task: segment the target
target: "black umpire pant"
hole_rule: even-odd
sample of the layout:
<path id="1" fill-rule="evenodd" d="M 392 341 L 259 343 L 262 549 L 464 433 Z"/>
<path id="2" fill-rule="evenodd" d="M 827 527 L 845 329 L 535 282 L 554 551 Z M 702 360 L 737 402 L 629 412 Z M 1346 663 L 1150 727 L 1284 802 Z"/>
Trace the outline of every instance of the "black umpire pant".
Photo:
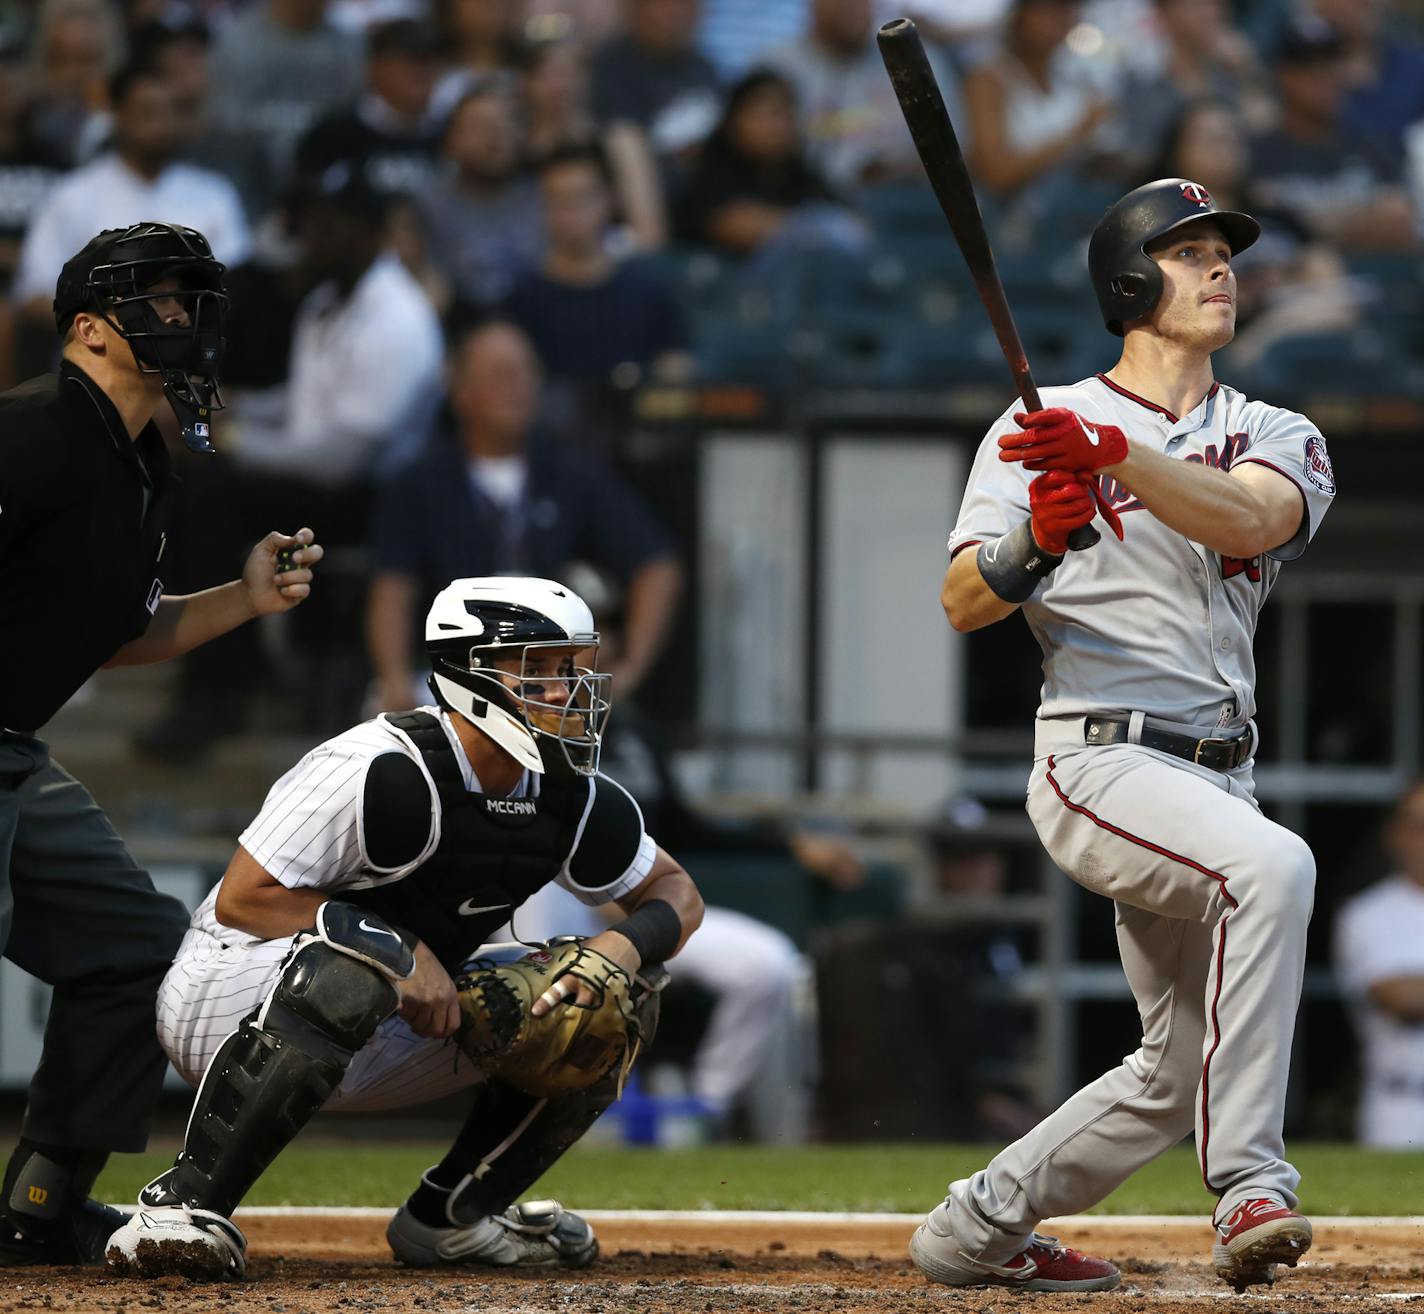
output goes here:
<path id="1" fill-rule="evenodd" d="M 50 758 L 46 744 L 25 734 L 0 732 L 0 942 L 5 957 L 54 988 L 41 1059 L 31 1083 L 22 1135 L 40 1144 L 81 1149 L 133 1152 L 143 1150 L 167 1062 L 156 1037 L 156 991 L 186 930 L 188 916 L 180 901 L 156 892 L 149 875 L 134 863 L 114 828 L 85 788 Z"/>

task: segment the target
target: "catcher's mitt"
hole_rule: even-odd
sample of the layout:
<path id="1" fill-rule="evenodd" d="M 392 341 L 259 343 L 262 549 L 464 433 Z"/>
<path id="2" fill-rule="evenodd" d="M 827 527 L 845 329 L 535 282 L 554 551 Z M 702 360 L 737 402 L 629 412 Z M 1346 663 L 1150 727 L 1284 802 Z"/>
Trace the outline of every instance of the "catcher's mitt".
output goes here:
<path id="1" fill-rule="evenodd" d="M 485 1071 L 532 1095 L 547 1097 L 591 1086 L 626 1058 L 624 1070 L 631 1064 L 638 1047 L 639 1027 L 630 996 L 631 983 L 626 972 L 613 961 L 575 941 L 551 945 L 510 964 L 477 963 L 455 982 L 463 1020 L 458 1039 L 460 1049 Z M 592 988 L 598 999 L 587 1007 L 567 1000 L 538 1017 L 531 1016 L 532 1005 L 556 980 L 571 974 Z"/>

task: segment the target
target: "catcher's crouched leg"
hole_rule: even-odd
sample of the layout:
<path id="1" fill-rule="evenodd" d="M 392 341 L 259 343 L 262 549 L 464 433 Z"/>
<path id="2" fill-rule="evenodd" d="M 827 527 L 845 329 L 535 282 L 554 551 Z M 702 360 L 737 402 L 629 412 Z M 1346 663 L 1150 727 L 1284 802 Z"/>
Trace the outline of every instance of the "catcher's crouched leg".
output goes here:
<path id="1" fill-rule="evenodd" d="M 415 964 L 409 949 L 377 917 L 348 905 L 327 903 L 319 910 L 316 934 L 298 940 L 265 1004 L 222 1043 L 209 1065 L 193 1105 L 183 1148 L 173 1166 L 141 1191 L 138 1212 L 110 1238 L 106 1252 L 109 1270 L 123 1275 L 151 1277 L 174 1273 L 197 1279 L 240 1277 L 245 1270 L 245 1239 L 229 1216 L 255 1181 L 337 1088 L 352 1059 L 399 1004 L 395 982 L 409 975 Z"/>
<path id="2" fill-rule="evenodd" d="M 386 1235 L 397 1260 L 415 1267 L 455 1265 L 584 1267 L 597 1257 L 598 1243 L 588 1222 L 553 1201 L 513 1202 L 548 1170 L 618 1098 L 621 1081 L 617 1067 L 593 1085 L 551 1097 L 535 1097 L 494 1077 L 475 1088 L 473 1105 L 449 1155 L 422 1176 L 422 1183 L 392 1219 Z M 651 1043 L 657 1024 L 660 990 L 667 972 L 658 967 L 645 970 L 634 990 L 633 1002 L 643 1046 Z"/>

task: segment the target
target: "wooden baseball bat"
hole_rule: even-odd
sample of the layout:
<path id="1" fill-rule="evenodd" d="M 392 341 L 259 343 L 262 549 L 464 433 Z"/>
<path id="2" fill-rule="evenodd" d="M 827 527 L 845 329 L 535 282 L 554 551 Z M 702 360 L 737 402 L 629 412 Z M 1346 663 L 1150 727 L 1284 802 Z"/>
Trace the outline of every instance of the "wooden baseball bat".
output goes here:
<path id="1" fill-rule="evenodd" d="M 901 17 L 883 25 L 877 35 L 878 46 L 908 127 L 933 190 L 968 267 L 1026 409 L 1032 413 L 1043 408 L 999 274 L 967 167 L 934 73 L 913 20 Z M 1098 542 L 1101 535 L 1090 525 L 1082 525 L 1070 535 L 1069 547 L 1079 551 Z"/>

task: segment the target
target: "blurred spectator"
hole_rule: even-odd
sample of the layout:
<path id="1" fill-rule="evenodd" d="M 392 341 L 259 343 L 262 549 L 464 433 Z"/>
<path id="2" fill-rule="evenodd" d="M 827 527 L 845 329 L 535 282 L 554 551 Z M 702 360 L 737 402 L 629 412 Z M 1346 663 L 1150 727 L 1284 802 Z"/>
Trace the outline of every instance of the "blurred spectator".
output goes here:
<path id="1" fill-rule="evenodd" d="M 424 258 L 446 286 L 441 300 L 476 307 L 492 307 L 508 294 L 517 270 L 537 261 L 542 242 L 540 202 L 535 184 L 519 167 L 520 141 L 508 94 L 497 84 L 486 81 L 470 91 L 454 107 L 445 126 L 441 147 L 444 169 L 417 198 L 425 239 Z"/>
<path id="2" fill-rule="evenodd" d="M 39 137 L 35 128 L 32 78 L 28 75 L 19 46 L 0 49 L 0 297 L 9 292 L 23 235 L 67 163 L 54 148 Z"/>
<path id="3" fill-rule="evenodd" d="M 368 184 L 390 197 L 413 196 L 427 189 L 436 171 L 439 130 L 431 111 L 431 100 L 439 70 L 440 40 L 435 28 L 409 18 L 384 22 L 371 29 L 367 36 L 366 91 L 355 103 L 318 120 L 297 144 L 295 159 L 298 174 L 314 178 L 336 162 L 360 166 Z"/>
<path id="4" fill-rule="evenodd" d="M 1346 93 L 1345 47 L 1334 27 L 1314 17 L 1298 19 L 1287 29 L 1276 52 L 1276 75 L 1282 103 L 1281 123 L 1275 131 L 1257 137 L 1253 145 L 1251 172 L 1259 196 L 1300 213 L 1317 235 L 1348 249 L 1407 250 L 1415 246 L 1414 215 L 1398 164 L 1382 148 L 1348 130 L 1341 119 Z"/>
<path id="5" fill-rule="evenodd" d="M 1381 1148 L 1424 1149 L 1424 782 L 1416 781 L 1402 794 L 1386 830 L 1386 840 L 1396 873 L 1344 903 L 1337 916 L 1334 941 L 1335 971 L 1362 1045 L 1361 1088 L 1356 1130 L 1361 1143 Z"/>
<path id="6" fill-rule="evenodd" d="M 1273 343 L 1290 336 L 1338 331 L 1351 327 L 1360 317 L 1360 292 L 1333 248 L 1317 239 L 1301 216 L 1280 205 L 1263 202 L 1253 192 L 1247 175 L 1249 147 L 1245 131 L 1233 106 L 1224 100 L 1204 99 L 1185 106 L 1168 129 L 1162 151 L 1144 179 L 1182 177 L 1203 185 L 1221 208 L 1250 212 L 1262 225 L 1262 235 L 1255 245 L 1231 261 L 1238 277 L 1237 335 L 1228 352 L 1233 369 L 1253 365 Z"/>
<path id="7" fill-rule="evenodd" d="M 1081 15 L 1079 0 L 1015 0 L 998 53 L 967 73 L 964 89 L 968 126 L 967 161 L 976 178 L 999 197 L 1008 198 L 1045 179 L 1061 175 L 1082 163 L 1094 148 L 1094 138 L 1116 111 L 1085 75 L 1084 64 L 1065 44 Z"/>
<path id="8" fill-rule="evenodd" d="M 528 159 L 536 165 L 559 148 L 597 143 L 606 157 L 612 180 L 618 216 L 626 226 L 630 246 L 640 249 L 656 249 L 666 241 L 666 217 L 661 178 L 642 128 L 624 119 L 598 126 L 590 108 L 588 75 L 576 42 L 566 34 L 553 39 L 526 42 L 521 49 L 519 62 L 525 129 L 525 149 Z"/>
<path id="9" fill-rule="evenodd" d="M 725 82 L 735 81 L 757 64 L 766 51 L 794 40 L 806 29 L 811 0 L 702 0 L 699 33 L 700 48 L 712 61 Z M 965 0 L 949 0 L 955 5 Z"/>
<path id="10" fill-rule="evenodd" d="M 33 45 L 36 100 L 34 130 L 38 141 L 70 165 L 84 161 L 99 147 L 107 125 L 106 111 L 110 79 L 124 62 L 124 39 L 114 8 L 100 0 L 46 0 L 40 9 Z"/>
<path id="11" fill-rule="evenodd" d="M 219 32 L 212 55 L 213 116 L 216 126 L 265 163 L 259 176 L 244 180 L 243 195 L 253 215 L 261 213 L 276 195 L 280 180 L 287 175 L 295 144 L 317 118 L 355 100 L 362 92 L 362 59 L 360 41 L 326 22 L 326 0 L 259 0 L 232 18 Z"/>
<path id="12" fill-rule="evenodd" d="M 810 146 L 810 161 L 836 190 L 848 196 L 859 186 L 903 175 L 920 176 L 921 165 L 874 39 L 871 0 L 814 0 L 808 33 L 766 54 L 762 61 L 780 73 L 793 85 Z M 930 57 L 952 117 L 957 112 L 958 84 L 952 69 L 931 50 Z"/>
<path id="13" fill-rule="evenodd" d="M 1161 58 L 1130 64 L 1119 95 L 1121 122 L 1128 149 L 1140 152 L 1138 160 L 1150 158 L 1160 150 L 1165 131 L 1186 104 L 1209 96 L 1234 103 L 1251 131 L 1264 131 L 1275 123 L 1276 110 L 1265 71 L 1248 40 L 1232 26 L 1227 0 L 1154 0 Z"/>
<path id="14" fill-rule="evenodd" d="M 717 73 L 710 61 L 695 48 L 699 0 L 625 0 L 623 31 L 610 37 L 592 54 L 591 66 L 593 111 L 600 122 L 630 121 L 645 130 L 656 154 L 664 156 L 678 153 L 706 135 L 715 123 L 720 99 Z"/>
<path id="15" fill-rule="evenodd" d="M 665 535 L 647 510 L 608 469 L 573 448 L 546 440 L 535 427 L 541 382 L 534 352 L 523 332 L 508 322 L 492 321 L 469 330 L 451 345 L 448 369 L 448 413 L 440 430 L 421 456 L 384 484 L 377 509 L 367 632 L 380 706 L 392 709 L 412 707 L 416 618 L 435 591 L 451 578 L 499 574 L 525 574 L 557 578 L 564 564 L 576 558 L 596 564 L 619 580 L 627 595 L 626 648 L 615 670 L 623 695 L 631 695 L 658 655 L 674 612 L 681 576 Z"/>
<path id="16" fill-rule="evenodd" d="M 940 962 L 940 995 L 948 1026 L 935 1034 L 958 1035 L 965 1040 L 961 1052 L 969 1056 L 957 1095 L 966 1107 L 969 1125 L 980 1135 L 1020 1136 L 1037 1122 L 1037 1113 L 1021 1084 L 1022 1038 L 1030 1029 L 1024 1005 L 1014 1000 L 1014 989 L 1026 970 L 1019 939 L 1023 931 L 1002 914 L 1009 891 L 1007 862 L 1001 827 L 978 799 L 963 794 L 946 800 L 929 833 L 936 890 L 944 908 L 956 911 L 955 923 L 934 934 Z"/>
<path id="17" fill-rule="evenodd" d="M 214 172 L 175 161 L 182 143 L 181 128 L 168 84 L 154 69 L 132 63 L 114 77 L 111 94 L 114 117 L 113 149 L 57 182 L 34 217 L 24 239 L 14 285 L 14 297 L 37 322 L 52 322 L 51 305 L 58 273 L 66 260 L 99 230 L 154 218 L 194 228 L 206 235 L 217 258 L 230 266 L 243 262 L 249 253 L 249 234 L 240 201 L 230 182 Z"/>
<path id="18" fill-rule="evenodd" d="M 365 180 L 358 167 L 338 163 L 300 189 L 295 218 L 309 292 L 295 311 L 284 420 L 247 416 L 239 398 L 232 407 L 232 456 L 191 463 L 179 526 L 195 578 L 203 579 L 212 562 L 227 562 L 275 516 L 317 517 L 328 554 L 366 542 L 373 480 L 382 463 L 418 448 L 438 399 L 441 349 L 438 320 L 420 288 L 383 244 L 388 200 Z M 252 638 L 243 643 L 240 632 L 185 657 L 177 699 L 166 716 L 137 739 L 142 751 L 179 761 L 198 757 L 217 738 L 243 729 L 247 697 L 262 674 Z M 338 705 L 342 691 L 356 703 L 365 673 L 350 661 L 359 627 L 358 606 L 340 615 L 341 590 L 333 587 L 310 621 L 302 650 L 324 654 L 322 679 L 303 691 L 309 712 L 336 721 L 349 717 L 351 707 Z"/>
<path id="19" fill-rule="evenodd" d="M 451 67 L 438 86 L 435 97 L 436 111 L 443 115 L 477 82 L 512 76 L 518 51 L 520 34 L 520 0 L 439 0 L 435 10 L 444 54 Z"/>
<path id="20" fill-rule="evenodd" d="M 219 126 L 213 114 L 211 40 L 207 26 L 198 18 L 185 10 L 176 10 L 149 21 L 132 30 L 131 43 L 134 58 L 152 67 L 168 84 L 180 130 L 180 158 L 219 173 L 231 180 L 245 204 L 265 194 L 267 165 L 265 150 L 248 135 L 235 134 Z"/>
<path id="21" fill-rule="evenodd" d="M 1416 39 L 1409 39 L 1387 26 L 1393 0 L 1314 0 L 1314 11 L 1335 27 L 1344 45 L 1344 71 L 1347 93 L 1340 115 L 1341 126 L 1352 135 L 1373 138 L 1398 158 L 1409 128 L 1424 119 L 1424 46 Z"/>
<path id="22" fill-rule="evenodd" d="M 614 204 L 607 162 L 596 147 L 564 146 L 545 159 L 538 174 L 546 242 L 541 263 L 517 276 L 504 312 L 528 334 L 550 379 L 607 383 L 616 379 L 625 388 L 650 375 L 673 377 L 685 375 L 690 368 L 688 328 L 681 308 L 669 289 L 646 270 L 614 259 L 606 249 Z"/>
<path id="23" fill-rule="evenodd" d="M 756 70 L 742 78 L 730 92 L 720 124 L 701 149 L 680 202 L 680 235 L 684 240 L 709 243 L 738 256 L 809 244 L 831 245 L 853 254 L 868 244 L 868 232 L 852 213 L 836 203 L 827 182 L 807 160 L 798 125 L 794 89 L 781 74 L 768 70 Z"/>

